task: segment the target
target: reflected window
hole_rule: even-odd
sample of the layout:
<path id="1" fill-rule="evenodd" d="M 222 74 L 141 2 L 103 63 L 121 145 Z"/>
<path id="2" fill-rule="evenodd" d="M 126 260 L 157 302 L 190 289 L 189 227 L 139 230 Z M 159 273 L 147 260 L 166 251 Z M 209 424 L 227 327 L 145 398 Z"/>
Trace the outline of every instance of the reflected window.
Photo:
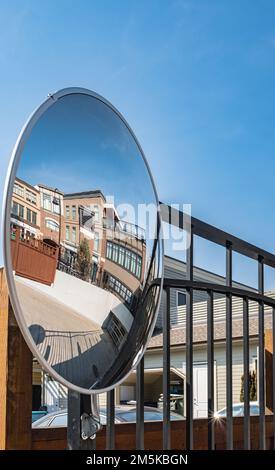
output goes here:
<path id="1" fill-rule="evenodd" d="M 66 240 L 69 241 L 70 239 L 70 227 L 68 226 L 66 226 Z"/>
<path id="2" fill-rule="evenodd" d="M 74 204 L 72 207 L 72 220 L 76 220 L 76 207 Z"/>
<path id="3" fill-rule="evenodd" d="M 125 260 L 125 268 L 128 270 L 130 270 L 131 260 L 131 254 L 129 250 L 126 251 Z"/>
<path id="4" fill-rule="evenodd" d="M 12 214 L 21 218 L 24 218 L 24 206 L 13 201 L 12 206 L 12 211 L 11 209 Z"/>
<path id="5" fill-rule="evenodd" d="M 17 183 L 15 183 L 13 188 L 13 192 L 19 196 L 23 198 L 24 198 L 24 190 L 23 186 L 22 186 Z"/>
<path id="6" fill-rule="evenodd" d="M 114 283 L 114 287 L 116 292 L 119 293 L 120 293 L 121 287 L 120 282 L 117 280 L 115 280 Z"/>
<path id="7" fill-rule="evenodd" d="M 99 233 L 97 232 L 95 232 L 94 237 L 94 251 L 98 252 L 99 250 Z"/>
<path id="8" fill-rule="evenodd" d="M 125 251 L 124 247 L 119 247 L 119 252 L 118 263 L 123 266 L 124 264 L 125 255 Z"/>
<path id="9" fill-rule="evenodd" d="M 72 228 L 72 241 L 71 239 L 72 243 L 76 243 L 76 228 L 74 225 Z"/>
<path id="10" fill-rule="evenodd" d="M 69 219 L 70 217 L 70 206 L 66 205 L 66 219 Z"/>
<path id="11" fill-rule="evenodd" d="M 107 242 L 106 252 L 106 256 L 108 259 L 112 259 L 112 243 L 108 241 Z"/>
<path id="12" fill-rule="evenodd" d="M 53 231 L 57 231 L 58 233 L 59 229 L 59 224 L 57 222 L 50 219 L 46 219 L 46 227 L 51 230 Z"/>
<path id="13" fill-rule="evenodd" d="M 36 194 L 29 190 L 26 190 L 26 200 L 31 203 L 35 205 L 36 205 L 37 201 L 37 197 Z"/>
<path id="14" fill-rule="evenodd" d="M 126 330 L 118 318 L 111 312 L 109 316 L 106 328 L 108 332 L 112 338 L 117 347 L 119 347 L 127 333 Z"/>
<path id="15" fill-rule="evenodd" d="M 142 257 L 130 250 L 115 243 L 108 241 L 106 249 L 106 258 L 118 264 L 124 268 L 129 271 L 135 276 L 140 279 L 142 271 Z"/>
<path id="16" fill-rule="evenodd" d="M 28 207 L 27 209 L 27 217 L 26 217 L 28 222 L 32 223 L 31 222 L 31 211 Z"/>
<path id="17" fill-rule="evenodd" d="M 46 210 L 51 211 L 51 196 L 47 194 L 44 193 L 43 196 L 43 208 Z"/>
<path id="18" fill-rule="evenodd" d="M 52 205 L 53 209 L 53 212 L 57 214 L 61 213 L 60 212 L 60 199 L 55 197 L 54 196 Z"/>
<path id="19" fill-rule="evenodd" d="M 106 287 L 113 291 L 117 293 L 120 298 L 125 301 L 129 305 L 131 305 L 133 298 L 133 293 L 122 283 L 116 278 L 113 276 L 107 273 L 105 273 L 107 281 L 106 282 Z"/>
<path id="20" fill-rule="evenodd" d="M 136 255 L 133 253 L 131 253 L 131 262 L 130 271 L 135 274 L 136 272 Z"/>
<path id="21" fill-rule="evenodd" d="M 112 257 L 112 261 L 116 262 L 117 264 L 118 258 L 118 246 L 114 244 L 113 243 Z"/>
<path id="22" fill-rule="evenodd" d="M 142 260 L 140 256 L 138 256 L 137 259 L 136 274 L 136 275 L 139 279 L 141 276 Z"/>
<path id="23" fill-rule="evenodd" d="M 33 224 L 36 225 L 37 223 L 37 214 L 33 211 L 28 208 L 27 209 L 27 220 L 28 222 Z"/>
<path id="24" fill-rule="evenodd" d="M 91 281 L 94 282 L 96 281 L 97 272 L 98 270 L 98 266 L 97 262 L 95 262 L 92 264 L 91 275 Z"/>
<path id="25" fill-rule="evenodd" d="M 95 222 L 99 222 L 99 209 L 98 205 L 94 205 L 93 209 L 94 213 L 94 220 Z"/>

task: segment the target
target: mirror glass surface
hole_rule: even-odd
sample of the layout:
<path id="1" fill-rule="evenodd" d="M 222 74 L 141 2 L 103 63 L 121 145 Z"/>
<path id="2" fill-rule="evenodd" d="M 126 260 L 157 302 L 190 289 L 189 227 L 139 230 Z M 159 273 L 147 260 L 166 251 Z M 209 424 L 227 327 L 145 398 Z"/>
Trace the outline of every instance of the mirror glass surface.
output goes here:
<path id="1" fill-rule="evenodd" d="M 10 175 L 6 219 L 7 226 L 6 255 L 12 301 L 19 323 L 30 346 L 46 370 L 58 380 L 79 391 L 102 391 L 119 382 L 134 366 L 142 354 L 154 326 L 161 289 L 155 281 L 162 276 L 162 251 L 159 235 L 158 202 L 150 174 L 139 145 L 124 120 L 110 104 L 93 93 L 75 92 L 63 94 L 59 92 L 47 101 L 44 109 L 26 128 L 17 146 L 13 168 Z"/>

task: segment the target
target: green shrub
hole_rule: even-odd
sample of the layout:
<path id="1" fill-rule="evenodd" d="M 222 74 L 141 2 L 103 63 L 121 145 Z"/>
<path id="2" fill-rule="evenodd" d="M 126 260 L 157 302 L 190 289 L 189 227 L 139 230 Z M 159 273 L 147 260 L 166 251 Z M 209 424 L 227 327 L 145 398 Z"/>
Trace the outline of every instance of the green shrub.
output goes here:
<path id="1" fill-rule="evenodd" d="M 249 395 L 250 401 L 256 401 L 257 399 L 257 379 L 256 372 L 255 370 L 251 372 L 249 372 Z M 244 375 L 242 375 L 241 380 L 241 384 L 240 401 L 243 402 L 244 400 Z"/>

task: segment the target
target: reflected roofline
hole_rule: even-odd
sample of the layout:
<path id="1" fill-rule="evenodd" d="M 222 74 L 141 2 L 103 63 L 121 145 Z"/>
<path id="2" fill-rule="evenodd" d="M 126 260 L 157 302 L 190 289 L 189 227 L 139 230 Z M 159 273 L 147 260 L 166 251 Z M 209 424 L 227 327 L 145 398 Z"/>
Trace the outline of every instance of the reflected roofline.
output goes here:
<path id="1" fill-rule="evenodd" d="M 26 186 L 31 190 L 35 192 L 39 193 L 39 189 L 38 191 L 37 188 L 33 185 L 32 185 L 26 181 L 18 177 L 16 177 L 14 181 L 14 183 L 17 183 L 22 184 Z"/>
<path id="2" fill-rule="evenodd" d="M 101 191 L 102 190 L 91 190 L 89 191 L 85 191 L 81 192 L 71 193 L 64 194 L 64 199 L 77 199 L 93 197 L 101 197 L 104 201 L 104 202 L 106 201 L 105 197 Z"/>
<path id="3" fill-rule="evenodd" d="M 51 191 L 55 193 L 57 193 L 63 196 L 65 194 L 62 191 L 57 188 L 54 188 L 41 183 L 35 185 L 36 187 L 45 189 Z"/>

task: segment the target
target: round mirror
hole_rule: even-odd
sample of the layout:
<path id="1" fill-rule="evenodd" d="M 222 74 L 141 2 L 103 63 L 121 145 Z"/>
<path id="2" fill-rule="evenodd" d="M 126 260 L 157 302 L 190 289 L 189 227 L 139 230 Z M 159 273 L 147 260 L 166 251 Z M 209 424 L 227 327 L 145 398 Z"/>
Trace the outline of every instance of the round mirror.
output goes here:
<path id="1" fill-rule="evenodd" d="M 122 381 L 137 364 L 153 331 L 160 300 L 162 285 L 162 247 L 158 199 L 152 177 L 140 145 L 127 123 L 117 110 L 103 98 L 88 90 L 74 88 L 62 90 L 50 96 L 33 114 L 22 131 L 12 156 L 5 192 L 5 238 L 4 255 L 11 300 L 17 319 L 28 345 L 45 370 L 65 385 L 82 393 L 96 393 L 108 390 Z"/>

